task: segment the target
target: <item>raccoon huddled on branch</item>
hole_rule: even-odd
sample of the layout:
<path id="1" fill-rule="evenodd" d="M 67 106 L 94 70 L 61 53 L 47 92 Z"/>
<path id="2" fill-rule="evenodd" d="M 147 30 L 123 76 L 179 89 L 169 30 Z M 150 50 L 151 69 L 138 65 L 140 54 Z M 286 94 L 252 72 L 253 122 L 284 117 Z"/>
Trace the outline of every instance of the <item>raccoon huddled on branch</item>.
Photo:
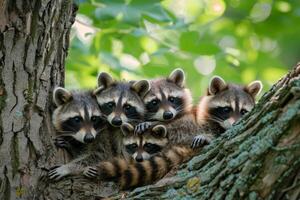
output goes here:
<path id="1" fill-rule="evenodd" d="M 49 178 L 58 179 L 69 174 L 82 173 L 89 178 L 94 177 L 106 180 L 119 182 L 122 189 L 126 189 L 148 184 L 160 179 L 174 167 L 179 165 L 201 151 L 201 147 L 210 143 L 213 138 L 217 137 L 229 128 L 245 114 L 251 110 L 255 104 L 255 98 L 262 89 L 261 81 L 255 81 L 246 86 L 227 83 L 220 77 L 216 76 L 211 79 L 206 95 L 202 96 L 198 104 L 193 107 L 191 91 L 185 86 L 185 72 L 181 69 L 175 69 L 169 76 L 150 80 L 124 82 L 114 80 L 108 73 L 101 73 L 98 78 L 98 88 L 92 92 L 83 92 L 79 94 L 60 88 L 54 91 L 54 100 L 58 107 L 53 114 L 53 123 L 58 133 L 57 146 L 65 148 L 71 153 L 75 155 L 74 160 L 67 164 L 52 169 L 49 173 Z M 70 102 L 78 107 L 77 111 L 70 111 L 64 107 L 72 107 Z M 91 162 L 86 156 L 100 154 Z M 63 136 L 70 133 L 72 140 L 66 141 Z M 105 147 L 109 151 L 98 150 L 99 146 Z M 99 123 L 99 127 L 93 125 L 95 119 Z M 97 141 L 98 136 L 105 139 Z M 81 121 L 78 125 L 76 121 Z"/>

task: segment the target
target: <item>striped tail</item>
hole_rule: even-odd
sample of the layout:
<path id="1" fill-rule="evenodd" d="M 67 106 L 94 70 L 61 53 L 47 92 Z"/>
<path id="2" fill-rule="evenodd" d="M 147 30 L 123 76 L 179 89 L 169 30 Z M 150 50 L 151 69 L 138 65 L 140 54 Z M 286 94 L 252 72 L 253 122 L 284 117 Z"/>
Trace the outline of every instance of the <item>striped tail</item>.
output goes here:
<path id="1" fill-rule="evenodd" d="M 181 164 L 187 161 L 194 155 L 194 151 L 190 148 L 181 146 L 175 146 L 170 149 L 165 151 L 160 154 L 142 162 L 129 163 L 122 159 L 116 159 L 110 162 L 105 161 L 100 163 L 97 167 L 97 172 L 101 180 L 120 182 L 119 183 L 122 189 L 129 189 L 145 185 L 150 184 L 164 177 L 172 168 Z"/>

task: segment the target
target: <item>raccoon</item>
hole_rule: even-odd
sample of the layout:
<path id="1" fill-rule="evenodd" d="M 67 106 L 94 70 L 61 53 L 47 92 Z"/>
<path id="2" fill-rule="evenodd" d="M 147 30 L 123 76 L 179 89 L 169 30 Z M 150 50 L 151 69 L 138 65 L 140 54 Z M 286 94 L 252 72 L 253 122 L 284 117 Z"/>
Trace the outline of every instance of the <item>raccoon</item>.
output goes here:
<path id="1" fill-rule="evenodd" d="M 190 113 L 192 108 L 192 97 L 191 93 L 189 89 L 185 88 L 184 84 L 185 76 L 183 69 L 176 69 L 166 78 L 161 78 L 155 79 L 150 81 L 151 88 L 149 92 L 144 97 L 143 101 L 146 107 L 146 120 L 151 121 L 155 121 L 170 122 L 181 117 L 186 114 Z"/>
<path id="2" fill-rule="evenodd" d="M 101 162 L 95 167 L 87 167 L 84 171 L 84 175 L 89 178 L 98 178 L 104 181 L 114 181 L 120 184 L 121 189 L 129 189 L 151 183 L 161 178 L 174 167 L 188 160 L 193 154 L 193 149 L 180 146 L 174 146 L 167 148 L 163 148 L 168 145 L 168 141 L 166 137 L 166 128 L 162 125 L 157 125 L 152 128 L 147 130 L 143 135 L 138 135 L 134 134 L 134 128 L 130 125 L 122 124 L 122 130 L 125 135 L 123 142 L 129 155 L 131 154 L 132 162 L 129 162 L 124 159 L 115 158 L 111 161 L 105 161 Z"/>
<path id="3" fill-rule="evenodd" d="M 142 122 L 144 119 L 145 109 L 144 105 L 142 101 L 143 96 L 148 92 L 150 88 L 150 83 L 146 80 L 142 80 L 133 82 L 117 81 L 112 78 L 108 73 L 102 72 L 98 77 L 98 88 L 94 92 L 99 106 L 101 111 L 106 118 L 109 124 L 108 129 L 114 139 L 115 154 L 122 156 L 125 156 L 124 147 L 122 143 L 122 139 L 123 135 L 120 130 L 120 126 L 124 123 L 128 123 L 135 124 Z"/>
<path id="4" fill-rule="evenodd" d="M 82 163 L 86 162 L 90 162 L 89 157 L 98 157 L 102 159 L 107 159 L 112 156 L 113 156 L 111 148 L 111 138 L 106 130 L 107 124 L 100 110 L 95 97 L 92 91 L 69 91 L 64 88 L 58 87 L 54 90 L 53 96 L 53 100 L 57 107 L 54 111 L 52 117 L 52 121 L 57 133 L 57 137 L 55 140 L 55 146 L 66 149 L 70 154 L 73 160 L 71 162 L 61 166 L 56 166 L 49 171 L 49 178 L 57 180 L 71 173 L 76 173 L 76 170 L 80 169 Z"/>
<path id="5" fill-rule="evenodd" d="M 147 160 L 151 157 L 161 152 L 163 148 L 167 145 L 168 141 L 166 137 L 167 135 L 166 129 L 165 127 L 161 125 L 157 125 L 147 131 L 142 135 L 138 135 L 134 134 L 134 128 L 131 124 L 125 123 L 121 126 L 122 131 L 124 135 L 123 139 L 123 143 L 125 147 L 126 152 L 130 158 L 136 162 L 141 162 L 145 160 Z"/>
<path id="6" fill-rule="evenodd" d="M 185 87 L 185 74 L 183 70 L 178 68 L 173 71 L 168 77 L 155 79 L 150 81 L 151 88 L 149 92 L 147 93 L 143 99 L 146 109 L 146 122 L 141 123 L 137 126 L 135 130 L 136 134 L 142 134 L 145 130 L 154 125 L 159 124 L 165 125 L 167 129 L 169 142 L 174 145 L 185 145 L 189 147 L 192 142 L 194 137 L 201 132 L 201 127 L 197 124 L 193 107 L 192 102 L 192 97 L 191 93 L 189 89 Z"/>
<path id="7" fill-rule="evenodd" d="M 256 96 L 260 93 L 263 87 L 261 81 L 256 80 L 245 86 L 244 85 L 240 85 L 228 83 L 228 85 L 220 76 L 214 76 L 211 80 L 205 96 L 201 97 L 196 109 L 196 120 L 198 125 L 206 132 L 210 133 L 209 137 L 205 137 L 201 134 L 195 137 L 192 143 L 193 147 L 197 146 L 201 141 L 205 140 L 209 143 L 211 139 L 219 135 L 224 132 L 228 129 L 235 123 L 244 115 L 250 111 L 255 105 L 255 100 Z"/>
<path id="8" fill-rule="evenodd" d="M 150 88 L 150 84 L 147 80 L 143 80 L 130 83 L 124 82 L 116 81 L 107 73 L 104 72 L 99 74 L 98 81 L 98 89 L 96 89 L 94 93 L 96 97 L 101 110 L 107 118 L 107 121 L 114 127 L 120 127 L 124 122 L 131 123 L 136 123 L 141 122 L 144 118 L 145 108 L 142 99 L 147 92 L 148 92 Z"/>
<path id="9" fill-rule="evenodd" d="M 53 101 L 56 106 L 52 116 L 52 122 L 57 134 L 55 141 L 56 146 L 64 148 L 73 156 L 79 155 L 79 150 L 84 149 L 77 147 L 82 147 L 89 143 L 93 142 L 98 134 L 105 126 L 105 120 L 103 117 L 92 93 L 92 91 L 80 91 L 82 92 L 74 91 L 71 92 L 62 87 L 58 87 L 54 89 L 53 97 Z"/>

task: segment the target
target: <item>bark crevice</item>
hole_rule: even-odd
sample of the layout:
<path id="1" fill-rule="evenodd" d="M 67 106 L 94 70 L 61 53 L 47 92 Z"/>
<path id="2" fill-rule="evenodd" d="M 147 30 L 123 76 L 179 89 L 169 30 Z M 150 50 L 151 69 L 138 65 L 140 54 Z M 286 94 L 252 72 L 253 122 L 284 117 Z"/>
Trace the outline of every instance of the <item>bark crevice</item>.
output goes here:
<path id="1" fill-rule="evenodd" d="M 57 162 L 55 155 L 56 150 L 53 145 L 51 138 L 54 134 L 51 124 L 50 116 L 48 113 L 52 103 L 51 92 L 55 85 L 63 85 L 64 76 L 63 74 L 66 50 L 68 48 L 69 38 L 66 34 L 70 29 L 75 17 L 75 6 L 72 1 L 48 1 L 43 0 L 31 1 L 24 1 L 18 0 L 14 2 L 6 0 L 0 3 L 1 14 L 0 25 L 1 32 L 0 37 L 0 110 L 1 119 L 0 124 L 0 199 L 30 198 L 36 196 L 34 192 L 38 186 L 40 175 L 45 172 L 45 168 L 51 166 Z M 50 73 L 54 70 L 60 73 Z M 61 45 L 65 45 L 63 49 Z"/>

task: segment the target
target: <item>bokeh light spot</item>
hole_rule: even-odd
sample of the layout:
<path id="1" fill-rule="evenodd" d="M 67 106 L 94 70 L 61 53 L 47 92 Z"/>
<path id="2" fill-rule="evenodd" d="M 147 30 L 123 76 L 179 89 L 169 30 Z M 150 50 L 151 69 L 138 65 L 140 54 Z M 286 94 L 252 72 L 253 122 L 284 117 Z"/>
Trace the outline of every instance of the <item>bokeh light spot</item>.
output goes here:
<path id="1" fill-rule="evenodd" d="M 200 56 L 194 60 L 194 65 L 197 71 L 202 74 L 204 75 L 208 75 L 212 73 L 214 70 L 216 66 L 216 61 L 214 57 L 215 56 Z"/>
<path id="2" fill-rule="evenodd" d="M 129 69 L 134 70 L 140 67 L 140 63 L 136 58 L 129 54 L 123 54 L 120 59 L 120 61 L 121 65 Z"/>
<path id="3" fill-rule="evenodd" d="M 291 10 L 291 6 L 288 2 L 284 1 L 278 1 L 278 3 L 277 1 L 275 5 L 278 11 L 279 10 L 281 12 L 286 13 L 290 11 Z"/>
<path id="4" fill-rule="evenodd" d="M 258 2 L 260 3 L 256 3 L 253 7 L 250 14 L 250 18 L 251 18 L 253 22 L 258 23 L 256 22 L 261 22 L 265 20 L 270 16 L 272 7 L 271 4 L 272 3 L 262 2 Z"/>

